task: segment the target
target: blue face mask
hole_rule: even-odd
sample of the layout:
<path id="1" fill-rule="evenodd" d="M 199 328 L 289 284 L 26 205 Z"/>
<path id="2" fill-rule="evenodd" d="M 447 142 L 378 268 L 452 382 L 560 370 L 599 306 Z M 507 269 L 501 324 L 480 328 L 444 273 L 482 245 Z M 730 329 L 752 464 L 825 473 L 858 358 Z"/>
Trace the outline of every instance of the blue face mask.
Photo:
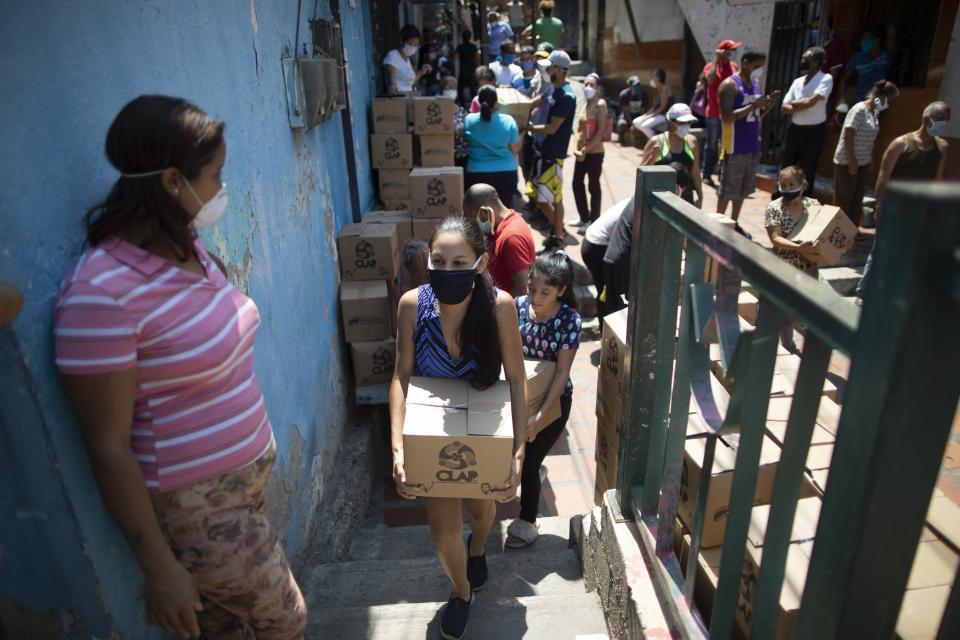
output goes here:
<path id="1" fill-rule="evenodd" d="M 500 58 L 503 63 L 507 64 L 511 64 L 514 62 L 515 58 L 515 54 L 501 54 Z"/>
<path id="2" fill-rule="evenodd" d="M 947 126 L 949 121 L 943 120 L 939 121 L 931 121 L 930 125 L 927 129 L 928 133 L 933 136 L 941 136 L 945 134 Z"/>
<path id="3" fill-rule="evenodd" d="M 526 61 L 521 61 L 521 67 L 524 72 L 529 72 L 533 70 L 535 66 L 535 62 L 532 60 L 528 60 Z"/>
<path id="4" fill-rule="evenodd" d="M 874 47 L 874 41 L 867 39 L 863 39 L 860 44 L 861 50 L 864 52 L 870 52 Z"/>

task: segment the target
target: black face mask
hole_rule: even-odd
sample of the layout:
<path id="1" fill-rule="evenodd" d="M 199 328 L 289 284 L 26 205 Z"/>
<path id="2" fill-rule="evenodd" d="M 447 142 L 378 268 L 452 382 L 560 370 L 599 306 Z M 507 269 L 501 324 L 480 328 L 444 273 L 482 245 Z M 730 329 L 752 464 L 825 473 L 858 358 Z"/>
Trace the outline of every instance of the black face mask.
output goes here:
<path id="1" fill-rule="evenodd" d="M 463 301 L 473 289 L 480 257 L 472 268 L 466 269 L 447 270 L 430 268 L 428 272 L 429 280 L 432 290 L 440 303 L 450 305 L 457 304 Z"/>
<path id="2" fill-rule="evenodd" d="M 808 60 L 804 59 L 802 59 L 800 65 L 800 70 L 801 72 L 805 72 L 809 71 L 810 68 L 810 64 Z"/>
<path id="3" fill-rule="evenodd" d="M 795 200 L 800 197 L 803 193 L 803 188 L 798 189 L 790 191 L 783 191 L 781 192 L 784 202 L 791 202 Z"/>
<path id="4" fill-rule="evenodd" d="M 550 79 L 552 83 L 556 83 L 557 82 L 559 77 L 558 74 L 554 73 L 552 74 L 550 74 Z"/>

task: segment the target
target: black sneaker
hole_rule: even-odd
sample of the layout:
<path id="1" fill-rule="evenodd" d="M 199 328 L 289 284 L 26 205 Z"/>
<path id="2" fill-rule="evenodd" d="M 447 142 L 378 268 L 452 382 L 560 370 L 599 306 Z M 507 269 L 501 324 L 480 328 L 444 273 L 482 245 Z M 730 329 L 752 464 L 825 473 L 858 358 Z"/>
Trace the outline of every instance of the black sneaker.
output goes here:
<path id="1" fill-rule="evenodd" d="M 715 189 L 719 188 L 717 184 L 714 180 L 712 176 L 708 176 L 703 179 L 704 183 L 711 187 Z"/>
<path id="2" fill-rule="evenodd" d="M 441 637 L 445 640 L 460 640 L 465 637 L 469 616 L 469 609 L 474 597 L 472 593 L 469 602 L 451 595 L 446 606 L 443 611 L 441 619 Z"/>
<path id="3" fill-rule="evenodd" d="M 488 569 L 485 554 L 476 557 L 470 556 L 470 550 L 472 539 L 472 533 L 467 538 L 467 551 L 468 555 L 467 562 L 467 576 L 473 592 L 481 591 L 485 586 L 488 578 Z"/>
<path id="4" fill-rule="evenodd" d="M 572 223 L 571 226 L 577 228 L 583 228 L 589 225 L 591 221 L 587 221 L 579 220 L 579 221 Z"/>
<path id="5" fill-rule="evenodd" d="M 752 235 L 744 229 L 738 224 L 735 227 L 735 231 L 740 234 L 744 236 L 747 240 L 752 240 Z"/>

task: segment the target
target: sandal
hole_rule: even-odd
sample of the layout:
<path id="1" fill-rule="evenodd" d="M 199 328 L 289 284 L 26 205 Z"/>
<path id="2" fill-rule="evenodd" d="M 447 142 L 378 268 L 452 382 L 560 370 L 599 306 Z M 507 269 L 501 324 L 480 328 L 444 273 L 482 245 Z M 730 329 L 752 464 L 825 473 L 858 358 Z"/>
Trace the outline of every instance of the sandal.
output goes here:
<path id="1" fill-rule="evenodd" d="M 523 519 L 518 517 L 512 521 L 507 530 L 508 537 L 505 542 L 505 546 L 509 548 L 516 549 L 523 548 L 531 545 L 538 539 L 538 526 Z"/>

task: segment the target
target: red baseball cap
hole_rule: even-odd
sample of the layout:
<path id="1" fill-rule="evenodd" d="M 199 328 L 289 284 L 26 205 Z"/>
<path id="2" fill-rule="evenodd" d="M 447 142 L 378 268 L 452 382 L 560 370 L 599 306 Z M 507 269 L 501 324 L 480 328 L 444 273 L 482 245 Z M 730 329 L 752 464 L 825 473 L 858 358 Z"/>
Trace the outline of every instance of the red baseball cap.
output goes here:
<path id="1" fill-rule="evenodd" d="M 736 42 L 728 39 L 720 42 L 717 48 L 718 51 L 731 50 L 735 50 L 741 47 L 742 42 Z"/>

